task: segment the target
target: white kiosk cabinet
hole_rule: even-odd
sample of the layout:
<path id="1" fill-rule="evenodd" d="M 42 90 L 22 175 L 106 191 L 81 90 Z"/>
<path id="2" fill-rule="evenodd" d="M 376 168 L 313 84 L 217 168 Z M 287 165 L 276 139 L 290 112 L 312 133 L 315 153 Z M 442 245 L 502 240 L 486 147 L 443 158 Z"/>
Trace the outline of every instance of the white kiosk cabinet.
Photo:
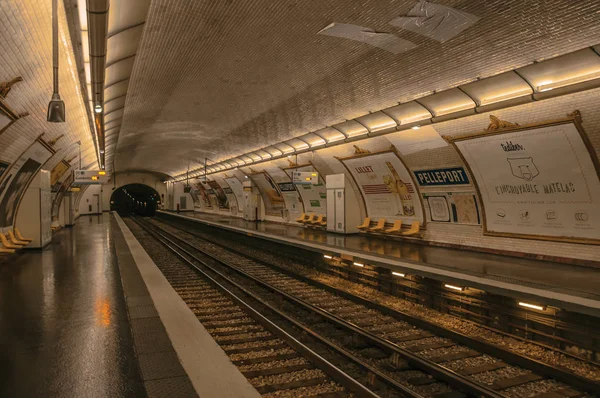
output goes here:
<path id="1" fill-rule="evenodd" d="M 357 226 L 360 222 L 360 210 L 359 210 L 356 196 L 353 190 L 347 180 L 345 174 L 326 175 L 327 203 L 327 231 L 345 234 L 349 234 L 358 232 Z"/>
<path id="2" fill-rule="evenodd" d="M 20 204 L 16 222 L 16 226 L 24 237 L 32 239 L 32 242 L 24 247 L 29 248 L 42 248 L 48 244 L 52 240 L 51 218 L 52 197 L 50 183 L 50 172 L 45 170 L 40 170 L 34 178 L 24 195 Z"/>

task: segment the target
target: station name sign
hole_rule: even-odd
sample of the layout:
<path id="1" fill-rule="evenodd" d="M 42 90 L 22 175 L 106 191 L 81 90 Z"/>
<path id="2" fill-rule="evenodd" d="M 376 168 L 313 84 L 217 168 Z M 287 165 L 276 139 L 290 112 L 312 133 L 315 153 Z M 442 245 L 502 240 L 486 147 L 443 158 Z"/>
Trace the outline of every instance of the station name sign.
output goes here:
<path id="1" fill-rule="evenodd" d="M 100 184 L 104 184 L 108 182 L 109 178 L 108 173 L 102 170 L 74 170 L 74 179 L 73 184 L 78 185 Z"/>
<path id="2" fill-rule="evenodd" d="M 468 176 L 463 167 L 454 167 L 450 168 L 437 169 L 425 170 L 418 170 L 414 171 L 417 181 L 420 186 L 436 186 L 469 185 L 470 183 Z"/>

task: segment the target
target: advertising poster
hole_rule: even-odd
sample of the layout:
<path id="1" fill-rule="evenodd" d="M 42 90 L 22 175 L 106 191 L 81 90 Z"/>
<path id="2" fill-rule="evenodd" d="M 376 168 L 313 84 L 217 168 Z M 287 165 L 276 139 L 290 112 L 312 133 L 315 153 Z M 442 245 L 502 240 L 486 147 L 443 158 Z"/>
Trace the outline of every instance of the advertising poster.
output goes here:
<path id="1" fill-rule="evenodd" d="M 9 167 L 10 166 L 9 163 L 4 162 L 0 161 L 0 182 L 2 179 L 2 177 L 4 173 Z"/>
<path id="2" fill-rule="evenodd" d="M 62 176 L 70 167 L 69 163 L 65 162 L 67 161 L 62 160 L 52 169 L 51 174 L 51 186 L 54 186 L 59 180 Z"/>
<path id="3" fill-rule="evenodd" d="M 296 186 L 292 181 L 288 174 L 281 168 L 277 167 L 267 167 L 265 170 L 270 177 L 279 185 L 279 189 L 283 196 L 285 204 L 285 207 L 288 211 L 288 219 L 292 221 L 299 217 L 304 211 L 304 207 Z"/>
<path id="4" fill-rule="evenodd" d="M 600 241 L 600 183 L 595 155 L 584 140 L 584 133 L 573 120 L 563 122 L 502 132 L 459 138 L 453 142 L 470 168 L 480 193 L 483 207 L 486 233 L 492 235 L 546 238 L 554 240 L 585 241 Z"/>
<path id="5" fill-rule="evenodd" d="M 0 186 L 0 227 L 8 227 L 13 225 L 18 207 L 20 201 L 31 181 L 42 166 L 54 153 L 49 147 L 37 139 L 12 166 L 9 170 L 5 171 L 6 175 Z"/>
<path id="6" fill-rule="evenodd" d="M 243 195 L 243 188 L 242 184 L 238 178 L 234 177 L 227 177 L 223 180 L 228 184 L 229 188 L 232 192 L 238 205 L 238 212 L 243 214 L 244 207 L 243 202 L 244 204 Z"/>
<path id="7" fill-rule="evenodd" d="M 304 209 L 307 214 L 326 214 L 327 192 L 326 187 L 319 172 L 319 183 L 315 185 L 310 184 L 302 185 L 295 184 L 295 187 L 301 197 L 304 204 Z M 290 178 L 293 171 L 306 172 L 313 172 L 317 171 L 314 166 L 309 164 L 310 165 L 306 165 L 290 168 L 286 168 L 285 171 Z"/>
<path id="8" fill-rule="evenodd" d="M 448 222 L 462 224 L 479 225 L 481 223 L 476 196 L 474 192 L 438 192 L 423 194 L 423 198 L 425 199 L 429 209 L 431 221 L 436 222 Z"/>
<path id="9" fill-rule="evenodd" d="M 223 189 L 217 182 L 213 180 L 214 181 L 208 181 L 208 184 L 213 192 L 217 202 L 219 208 L 222 209 L 229 209 L 229 201 L 227 196 Z"/>
<path id="10" fill-rule="evenodd" d="M 57 184 L 60 184 L 56 194 L 53 194 L 52 210 L 51 215 L 52 213 L 52 221 L 57 221 L 58 219 L 60 207 L 64 194 L 69 191 L 69 187 L 70 188 L 74 181 L 74 173 L 68 173 L 64 174 Z"/>
<path id="11" fill-rule="evenodd" d="M 404 224 L 409 224 L 414 221 L 424 222 L 423 210 L 420 196 L 411 175 L 397 154 L 393 151 L 387 151 L 339 159 L 347 168 L 361 191 L 367 208 L 367 215 L 372 219 L 385 218 L 390 222 L 396 220 L 402 220 Z"/>
<path id="12" fill-rule="evenodd" d="M 201 197 L 203 207 L 210 209 L 212 208 L 212 204 L 207 192 L 204 186 L 201 182 L 196 182 L 198 183 L 192 184 L 192 188 L 191 192 L 194 192 L 195 194 L 198 199 L 198 203 L 200 203 L 200 199 Z M 194 198 L 194 195 L 192 195 L 192 198 Z"/>
<path id="13" fill-rule="evenodd" d="M 282 212 L 285 208 L 285 202 L 284 197 L 277 184 L 269 174 L 265 172 L 260 172 L 258 173 L 250 174 L 249 176 L 258 189 L 264 202 L 265 208 L 265 213 L 268 215 L 277 216 L 281 216 Z"/>

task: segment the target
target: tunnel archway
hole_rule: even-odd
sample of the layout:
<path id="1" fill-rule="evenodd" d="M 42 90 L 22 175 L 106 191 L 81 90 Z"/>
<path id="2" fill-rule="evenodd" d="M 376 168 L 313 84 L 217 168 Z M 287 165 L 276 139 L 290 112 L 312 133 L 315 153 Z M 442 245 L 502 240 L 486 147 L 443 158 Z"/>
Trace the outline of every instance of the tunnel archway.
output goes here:
<path id="1" fill-rule="evenodd" d="M 154 216 L 158 205 L 161 201 L 161 197 L 155 189 L 143 184 L 134 183 L 125 185 L 118 188 L 112 193 L 110 200 L 110 209 L 118 212 L 122 216 L 138 215 L 145 216 Z"/>

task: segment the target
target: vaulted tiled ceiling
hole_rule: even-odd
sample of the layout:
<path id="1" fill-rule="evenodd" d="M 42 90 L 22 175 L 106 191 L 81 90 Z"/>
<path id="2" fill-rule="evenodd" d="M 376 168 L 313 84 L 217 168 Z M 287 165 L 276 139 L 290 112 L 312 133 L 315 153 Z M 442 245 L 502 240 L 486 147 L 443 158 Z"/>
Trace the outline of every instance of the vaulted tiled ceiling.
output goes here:
<path id="1" fill-rule="evenodd" d="M 0 135 L 0 160 L 12 162 L 43 132 L 45 141 L 60 140 L 56 142 L 57 155 L 45 167 L 50 169 L 64 158 L 69 159 L 73 158 L 73 164 L 78 167 L 79 146 L 75 143 L 81 140 L 82 166 L 98 168 L 97 153 L 94 143 L 87 111 L 87 106 L 83 99 L 80 79 L 70 38 L 64 7 L 59 2 L 59 71 L 60 93 L 66 107 L 66 123 L 50 123 L 46 121 L 46 113 L 49 101 L 52 95 L 52 13 L 51 0 L 1 0 L 0 5 L 0 82 L 7 81 L 19 76 L 23 77 L 23 81 L 15 84 L 4 102 L 18 113 L 28 112 L 29 116 L 20 119 Z"/>
<path id="2" fill-rule="evenodd" d="M 188 0 L 152 0 L 130 82 L 117 149 L 116 170 L 148 169 L 174 175 L 199 166 L 206 157 L 217 161 L 405 101 L 547 58 L 597 44 L 600 36 L 600 1 L 532 0 L 474 1 L 440 0 L 436 2 L 481 17 L 475 25 L 444 43 L 389 25 L 389 21 L 408 12 L 416 4 L 415 0 L 377 0 L 283 1 L 259 0 L 233 1 Z M 316 34 L 332 22 L 355 24 L 394 34 L 417 45 L 414 49 L 399 55 L 350 40 Z"/>

